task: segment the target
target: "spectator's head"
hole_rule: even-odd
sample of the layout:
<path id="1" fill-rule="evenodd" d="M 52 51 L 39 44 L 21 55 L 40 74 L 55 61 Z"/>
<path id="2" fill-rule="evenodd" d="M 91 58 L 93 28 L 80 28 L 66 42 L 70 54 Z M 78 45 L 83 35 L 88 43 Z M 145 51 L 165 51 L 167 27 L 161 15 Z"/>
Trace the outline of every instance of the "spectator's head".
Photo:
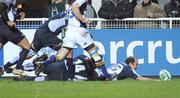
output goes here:
<path id="1" fill-rule="evenodd" d="M 138 64 L 138 60 L 135 58 L 131 56 L 129 57 L 125 60 L 125 63 L 131 67 L 131 68 L 136 70 Z"/>

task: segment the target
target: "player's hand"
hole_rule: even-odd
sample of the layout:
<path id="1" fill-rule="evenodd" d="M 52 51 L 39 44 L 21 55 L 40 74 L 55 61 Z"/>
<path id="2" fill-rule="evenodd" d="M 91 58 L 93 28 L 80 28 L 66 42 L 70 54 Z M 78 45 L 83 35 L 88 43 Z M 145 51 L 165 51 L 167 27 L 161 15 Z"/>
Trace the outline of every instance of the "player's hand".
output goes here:
<path id="1" fill-rule="evenodd" d="M 84 18 L 82 22 L 88 24 L 90 24 L 90 19 L 86 18 Z"/>
<path id="2" fill-rule="evenodd" d="M 8 26 L 11 28 L 15 28 L 16 27 L 16 23 L 12 21 L 7 21 Z"/>
<path id="3" fill-rule="evenodd" d="M 20 13 L 19 14 L 19 19 L 24 19 L 25 18 L 25 14 L 26 13 L 22 12 Z"/>

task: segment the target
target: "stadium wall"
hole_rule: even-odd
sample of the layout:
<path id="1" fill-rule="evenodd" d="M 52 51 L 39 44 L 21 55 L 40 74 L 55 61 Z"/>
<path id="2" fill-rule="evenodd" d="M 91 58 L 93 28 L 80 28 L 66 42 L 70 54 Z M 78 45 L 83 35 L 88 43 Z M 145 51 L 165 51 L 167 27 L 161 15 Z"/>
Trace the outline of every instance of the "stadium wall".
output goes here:
<path id="1" fill-rule="evenodd" d="M 179 53 L 180 47 L 179 43 L 180 41 L 179 37 L 180 35 L 180 30 L 178 29 L 96 29 L 92 30 L 89 31 L 91 31 L 96 44 L 99 48 L 99 53 L 103 55 L 105 58 L 106 65 L 107 67 L 113 64 L 119 63 L 124 61 L 128 56 L 135 56 L 139 61 L 139 65 L 137 71 L 140 74 L 144 76 L 156 76 L 158 75 L 160 70 L 163 69 L 167 69 L 173 75 L 180 76 L 180 51 Z M 21 49 L 11 43 L 9 43 L 5 45 L 4 49 L 0 51 L 0 57 L 1 55 L 0 64 L 2 65 L 17 55 Z M 22 31 L 27 37 L 30 42 L 32 41 L 34 35 L 35 29 L 23 29 Z M 80 52 L 77 48 L 75 52 L 77 55 L 82 53 L 82 51 Z M 29 60 L 24 63 L 29 63 L 33 60 Z"/>

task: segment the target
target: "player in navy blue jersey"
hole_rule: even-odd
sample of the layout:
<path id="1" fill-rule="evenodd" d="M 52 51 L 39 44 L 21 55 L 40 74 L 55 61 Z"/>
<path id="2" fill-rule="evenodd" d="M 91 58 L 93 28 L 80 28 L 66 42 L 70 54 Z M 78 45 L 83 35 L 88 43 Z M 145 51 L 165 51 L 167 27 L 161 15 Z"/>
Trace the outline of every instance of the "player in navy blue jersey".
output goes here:
<path id="1" fill-rule="evenodd" d="M 108 68 L 108 72 L 111 73 L 117 73 L 117 80 L 123 80 L 121 79 L 131 78 L 137 80 L 153 80 L 153 79 L 140 76 L 136 71 L 138 64 L 138 60 L 135 58 L 131 56 L 127 58 L 124 63 L 116 64 L 117 65 L 112 65 L 112 66 Z"/>
<path id="2" fill-rule="evenodd" d="M 15 75 L 18 70 L 21 71 L 22 71 L 22 64 L 24 61 L 27 55 L 30 48 L 30 47 L 29 43 L 27 39 L 23 34 L 16 26 L 16 19 L 20 19 L 24 18 L 24 14 L 23 13 L 19 11 L 18 6 L 19 2 L 20 4 L 22 0 L 1 0 L 0 3 L 0 34 L 0 48 L 1 48 L 9 41 L 22 48 L 22 50 L 19 54 L 19 57 L 17 61 L 17 64 L 14 70 L 13 71 Z M 9 13 L 12 12 L 12 15 L 11 20 L 9 16 L 8 18 L 8 13 Z"/>
<path id="3" fill-rule="evenodd" d="M 48 19 L 48 21 L 47 21 L 41 26 L 36 30 L 33 40 L 30 46 L 30 50 L 26 58 L 27 59 L 29 59 L 35 55 L 41 48 L 45 47 L 49 47 L 56 51 L 57 51 L 61 48 L 62 42 L 62 41 L 58 36 L 66 26 L 67 24 L 67 20 L 65 19 L 66 13 L 66 11 L 65 11 L 63 12 L 62 12 Z M 4 65 L 4 70 L 6 70 L 10 67 L 17 63 L 17 61 L 19 57 L 15 57 L 14 59 L 8 62 Z"/>

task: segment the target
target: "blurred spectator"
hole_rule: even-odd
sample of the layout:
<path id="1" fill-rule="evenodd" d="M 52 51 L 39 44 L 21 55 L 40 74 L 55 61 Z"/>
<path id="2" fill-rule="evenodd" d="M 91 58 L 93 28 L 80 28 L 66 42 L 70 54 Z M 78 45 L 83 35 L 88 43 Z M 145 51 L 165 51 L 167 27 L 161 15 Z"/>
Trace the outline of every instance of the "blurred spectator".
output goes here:
<path id="1" fill-rule="evenodd" d="M 91 1 L 93 0 L 88 0 L 86 9 L 84 15 L 86 16 L 84 17 L 91 18 L 97 18 L 97 14 L 93 6 L 92 7 L 92 2 Z M 88 24 L 88 28 L 92 29 L 96 27 L 97 23 L 97 21 L 92 21 L 90 24 L 89 26 Z"/>
<path id="2" fill-rule="evenodd" d="M 97 15 L 95 10 L 92 5 L 91 0 L 88 0 L 87 7 L 85 13 L 85 17 L 90 18 L 97 18 Z"/>
<path id="3" fill-rule="evenodd" d="M 105 18 L 106 19 L 115 19 L 114 21 L 107 21 L 107 22 L 102 22 L 101 26 L 102 25 L 102 28 L 117 29 L 126 27 L 126 24 L 124 23 L 124 21 L 119 21 L 119 19 L 130 18 L 130 17 L 133 17 L 133 9 L 131 3 L 128 0 L 104 0 L 101 6 L 101 8 L 99 9 L 98 14 L 100 18 Z M 118 20 L 118 21 L 115 21 L 115 20 Z"/>
<path id="4" fill-rule="evenodd" d="M 138 2 L 142 2 L 144 0 L 129 0 L 129 1 L 134 9 L 135 7 L 138 3 Z M 159 4 L 158 0 L 150 0 L 153 2 L 157 4 Z"/>
<path id="5" fill-rule="evenodd" d="M 171 0 L 158 0 L 158 2 L 162 9 L 163 8 L 164 10 L 164 5 Z"/>
<path id="6" fill-rule="evenodd" d="M 101 6 L 100 11 L 99 9 L 98 14 L 100 18 L 111 19 L 116 19 L 114 18 L 121 19 L 131 17 L 133 17 L 133 9 L 129 1 L 125 0 L 105 0 Z"/>
<path id="7" fill-rule="evenodd" d="M 48 0 L 27 0 L 27 4 L 26 2 L 25 7 L 26 18 L 38 18 L 47 17 L 48 13 L 47 15 L 47 10 Z"/>
<path id="8" fill-rule="evenodd" d="M 57 6 L 57 10 L 61 10 L 59 11 L 64 10 L 63 3 L 60 3 L 61 2 L 65 0 L 26 0 L 29 2 L 25 4 L 25 8 L 26 18 L 39 18 L 52 16 L 50 14 L 51 9 L 50 11 L 50 6 L 53 6 L 58 4 L 59 7 L 59 3 L 60 5 L 61 6 L 59 9 Z M 62 7 L 62 9 L 60 8 Z"/>
<path id="9" fill-rule="evenodd" d="M 134 9 L 137 4 L 137 1 L 139 0 L 129 0 L 129 1 L 131 4 L 133 8 Z"/>
<path id="10" fill-rule="evenodd" d="M 150 0 L 143 0 L 142 3 L 137 5 L 134 10 L 134 17 L 137 18 L 161 18 L 165 16 L 165 14 L 164 10 L 160 7 L 161 6 L 155 3 Z M 134 24 L 135 28 L 157 28 L 161 27 L 160 22 L 156 21 L 139 21 L 135 26 Z"/>
<path id="11" fill-rule="evenodd" d="M 164 9 L 167 17 L 180 17 L 180 0 L 171 0 L 171 1 L 165 4 Z"/>
<path id="12" fill-rule="evenodd" d="M 48 9 L 48 17 L 51 17 L 59 13 L 60 12 L 65 10 L 65 0 L 49 0 Z"/>
<path id="13" fill-rule="evenodd" d="M 155 3 L 150 0 L 143 0 L 142 3 L 137 5 L 134 10 L 134 17 L 139 18 L 160 18 L 165 16 L 164 10 L 162 9 L 161 8 L 158 4 Z"/>

